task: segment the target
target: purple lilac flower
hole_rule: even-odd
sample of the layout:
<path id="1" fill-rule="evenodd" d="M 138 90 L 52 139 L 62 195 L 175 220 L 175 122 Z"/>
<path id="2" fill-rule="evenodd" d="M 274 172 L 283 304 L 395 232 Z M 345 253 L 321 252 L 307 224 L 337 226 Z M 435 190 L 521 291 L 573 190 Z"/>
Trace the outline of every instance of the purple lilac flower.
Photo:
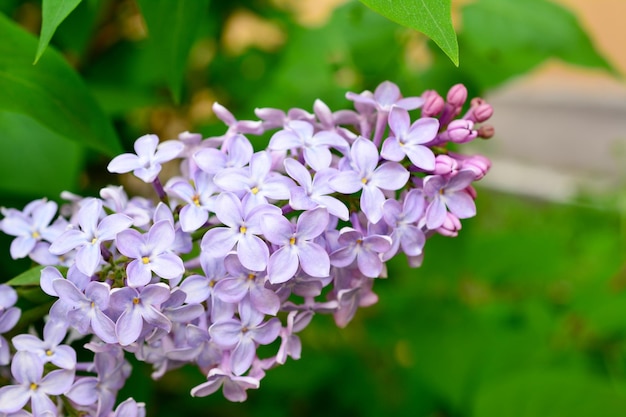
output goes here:
<path id="1" fill-rule="evenodd" d="M 403 98 L 397 85 L 389 81 L 385 81 L 378 86 L 375 90 L 373 96 L 364 93 L 358 94 L 351 92 L 346 93 L 346 98 L 355 102 L 365 104 L 374 107 L 380 111 L 389 112 L 394 105 L 408 110 L 418 109 L 424 102 L 424 99 L 420 97 L 413 97 Z"/>
<path id="2" fill-rule="evenodd" d="M 213 368 L 208 373 L 206 382 L 194 387 L 191 391 L 191 395 L 195 397 L 202 397 L 210 395 L 218 390 L 222 387 L 224 397 L 230 401 L 235 402 L 244 402 L 247 398 L 246 389 L 258 389 L 260 381 L 256 378 L 248 376 L 240 376 L 234 375 L 229 371 L 225 371 L 220 368 Z M 227 351 L 221 361 L 222 365 L 230 360 Z"/>
<path id="3" fill-rule="evenodd" d="M 280 214 L 280 208 L 267 204 L 262 204 L 254 207 L 244 206 L 234 193 L 222 193 L 217 199 L 215 207 L 215 213 L 217 217 L 226 227 L 216 227 L 207 231 L 202 240 L 201 247 L 203 251 L 214 257 L 223 257 L 235 247 L 238 258 L 243 266 L 254 271 L 261 271 L 265 269 L 269 258 L 269 251 L 267 245 L 257 235 L 262 233 L 259 223 L 264 216 L 274 214 Z"/>
<path id="4" fill-rule="evenodd" d="M 209 211 L 212 211 L 215 199 L 214 195 L 217 189 L 207 172 L 197 171 L 193 175 L 193 181 L 183 180 L 177 181 L 166 187 L 167 191 L 182 200 L 186 203 L 180 211 L 180 223 L 181 229 L 185 232 L 192 232 L 200 228 L 207 222 L 209 215 Z"/>
<path id="5" fill-rule="evenodd" d="M 118 251 L 132 260 L 127 267 L 127 282 L 130 287 L 146 286 L 151 280 L 153 271 L 159 277 L 167 279 L 173 279 L 182 275 L 185 269 L 182 260 L 169 250 L 175 239 L 175 234 L 172 224 L 166 220 L 161 220 L 153 225 L 147 233 L 143 235 L 134 229 L 128 229 L 121 232 L 117 235 L 116 242 Z"/>
<path id="6" fill-rule="evenodd" d="M 308 274 L 314 277 L 325 277 L 329 275 L 330 261 L 325 249 L 313 241 L 325 231 L 329 221 L 328 211 L 322 207 L 303 212 L 299 217 L 295 225 L 282 216 L 265 216 L 261 224 L 261 228 L 266 239 L 279 247 L 270 257 L 268 264 L 268 280 L 273 284 L 283 283 L 292 278 L 300 266 Z"/>
<path id="7" fill-rule="evenodd" d="M 84 293 L 71 281 L 67 279 L 58 278 L 53 280 L 51 284 L 60 301 L 66 305 L 68 309 L 67 316 L 67 322 L 82 334 L 87 334 L 91 332 L 107 343 L 115 343 L 117 339 L 115 332 L 115 323 L 104 313 L 109 305 L 111 287 L 106 283 L 95 281 L 90 282 L 85 288 Z"/>
<path id="8" fill-rule="evenodd" d="M 137 139 L 134 144 L 135 154 L 127 153 L 115 157 L 108 165 L 107 169 L 113 173 L 125 173 L 133 171 L 133 174 L 145 182 L 150 183 L 156 179 L 161 169 L 161 164 L 174 159 L 184 150 L 184 144 L 175 140 L 171 140 L 159 143 L 159 139 L 156 135 L 148 134 Z"/>
<path id="9" fill-rule="evenodd" d="M 256 355 L 256 347 L 258 343 L 263 345 L 271 343 L 278 337 L 281 326 L 280 321 L 276 318 L 272 318 L 268 321 L 264 322 L 265 315 L 259 312 L 247 302 L 243 302 L 239 304 L 239 319 L 235 318 L 216 322 L 209 328 L 209 332 L 214 341 L 220 346 L 226 349 L 233 349 L 230 359 L 231 368 L 235 375 L 241 375 L 250 367 Z"/>
<path id="10" fill-rule="evenodd" d="M 224 265 L 228 273 L 228 277 L 221 280 L 215 284 L 214 295 L 225 303 L 239 303 L 247 296 L 252 307 L 263 314 L 276 315 L 280 307 L 280 299 L 273 291 L 265 287 L 265 282 L 268 276 L 263 272 L 252 271 L 244 267 L 239 261 L 236 256 L 230 255 L 224 259 Z"/>
<path id="11" fill-rule="evenodd" d="M 268 202 L 268 199 L 279 200 L 287 200 L 289 197 L 289 190 L 293 183 L 291 179 L 271 170 L 272 161 L 269 153 L 265 151 L 254 153 L 248 167 L 239 169 L 235 168 L 224 169 L 214 177 L 214 182 L 223 190 L 236 193 L 243 198 L 245 196 L 247 202 L 254 206 Z"/>
<path id="12" fill-rule="evenodd" d="M 383 256 L 383 260 L 387 260 L 394 256 L 400 248 L 407 256 L 416 256 L 422 253 L 422 249 L 425 243 L 425 235 L 417 225 L 418 220 L 423 216 L 425 203 L 423 191 L 414 189 L 407 193 L 402 204 L 396 200 L 390 199 L 385 202 L 383 207 L 384 213 L 383 217 L 385 221 L 393 230 L 390 236 L 392 241 L 392 246 Z"/>
<path id="13" fill-rule="evenodd" d="M 50 248 L 51 253 L 59 255 L 67 253 L 73 249 L 77 249 L 76 260 L 76 265 L 80 271 L 89 276 L 95 273 L 102 258 L 100 244 L 105 241 L 113 240 L 118 233 L 130 227 L 133 221 L 130 217 L 118 213 L 109 215 L 98 221 L 102 213 L 102 201 L 98 199 L 89 199 L 79 210 L 77 218 L 80 229 L 71 229 L 66 231 L 53 242 Z"/>
<path id="14" fill-rule="evenodd" d="M 12 329 L 17 323 L 21 315 L 21 310 L 17 307 L 13 307 L 17 300 L 17 293 L 13 288 L 5 284 L 0 284 L 0 366 L 8 364 L 10 360 L 10 353 L 9 344 L 2 334 L 6 333 Z"/>
<path id="15" fill-rule="evenodd" d="M 51 241 L 54 236 L 49 229 L 49 225 L 57 211 L 57 203 L 42 199 L 33 201 L 26 206 L 23 211 L 12 209 L 0 209 L 4 217 L 0 223 L 0 227 L 4 233 L 16 237 L 12 242 L 10 248 L 10 254 L 13 259 L 18 259 L 28 256 L 33 250 L 36 244 L 43 239 Z"/>
<path id="16" fill-rule="evenodd" d="M 446 218 L 446 207 L 453 214 L 461 219 L 471 217 L 476 214 L 476 207 L 473 198 L 465 190 L 475 179 L 474 172 L 469 170 L 462 170 L 455 175 L 448 178 L 437 175 L 426 177 L 424 181 L 424 193 L 429 198 L 430 202 L 426 209 L 425 219 L 427 228 L 433 230 L 441 226 L 444 222 Z"/>
<path id="17" fill-rule="evenodd" d="M 297 120 L 302 120 L 312 122 L 315 120 L 315 116 L 304 110 L 299 108 L 292 108 L 285 112 L 283 110 L 271 108 L 257 108 L 255 111 L 256 116 L 263 120 L 263 128 L 267 130 L 271 129 L 285 127 L 290 121 Z"/>
<path id="18" fill-rule="evenodd" d="M 116 213 L 124 214 L 133 219 L 133 226 L 140 227 L 146 226 L 151 220 L 150 212 L 154 209 L 152 203 L 147 199 L 139 197 L 134 197 L 129 199 L 122 186 L 108 186 L 100 190 L 100 196 L 103 200 L 103 205 Z"/>
<path id="19" fill-rule="evenodd" d="M 27 351 L 36 354 L 44 364 L 49 362 L 63 369 L 74 369 L 76 362 L 76 352 L 69 346 L 60 344 L 65 337 L 67 328 L 65 324 L 53 321 L 48 321 L 45 325 L 43 331 L 44 340 L 42 340 L 35 336 L 30 334 L 20 334 L 12 338 L 12 343 L 17 351 Z"/>
<path id="20" fill-rule="evenodd" d="M 64 394 L 69 390 L 74 380 L 74 371 L 63 369 L 52 371 L 43 377 L 44 364 L 38 355 L 27 351 L 18 351 L 13 358 L 11 365 L 11 372 L 18 385 L 8 385 L 0 388 L 0 412 L 11 413 L 20 410 L 29 402 L 36 417 L 47 411 L 51 412 L 53 416 L 57 416 L 57 405 L 48 397 Z"/>
<path id="21" fill-rule="evenodd" d="M 284 161 L 285 169 L 289 176 L 298 182 L 301 186 L 295 186 L 290 189 L 290 196 L 289 203 L 292 208 L 296 210 L 308 210 L 313 209 L 319 206 L 326 208 L 329 213 L 343 220 L 348 220 L 349 216 L 348 210 L 345 204 L 335 197 L 329 196 L 335 191 L 329 186 L 328 182 L 338 171 L 332 168 L 317 171 L 312 179 L 308 170 L 301 163 L 293 159 L 289 158 Z"/>
<path id="22" fill-rule="evenodd" d="M 360 273 L 359 270 L 352 268 L 342 269 L 342 274 L 349 277 L 351 286 L 347 288 L 339 289 L 336 295 L 338 303 L 338 308 L 333 314 L 337 326 L 344 328 L 351 321 L 359 307 L 368 307 L 378 302 L 378 296 L 371 291 L 373 281 Z"/>
<path id="23" fill-rule="evenodd" d="M 114 413 L 111 414 L 110 417 L 145 417 L 146 414 L 145 405 L 144 403 L 137 403 L 133 398 L 129 398 L 123 402 L 119 404 Z"/>
<path id="24" fill-rule="evenodd" d="M 329 167 L 332 159 L 332 155 L 329 148 L 333 148 L 347 150 L 348 144 L 346 140 L 338 134 L 332 131 L 326 131 L 324 130 L 314 133 L 314 126 L 308 122 L 302 121 L 292 121 L 287 124 L 286 128 L 275 133 L 270 140 L 268 149 L 281 151 L 301 149 L 303 154 L 304 161 L 312 168 L 316 171 Z"/>
<path id="25" fill-rule="evenodd" d="M 129 345 L 138 339 L 146 328 L 144 322 L 152 326 L 164 329 L 168 332 L 171 328 L 171 322 L 160 310 L 161 305 L 170 297 L 170 290 L 168 286 L 162 283 L 147 285 L 139 291 L 135 288 L 129 287 L 117 288 L 112 291 L 110 301 L 111 308 L 117 311 L 121 311 L 121 314 L 117 320 L 115 330 L 119 343 L 123 346 Z"/>
<path id="26" fill-rule="evenodd" d="M 432 171 L 435 167 L 435 156 L 431 149 L 424 145 L 433 140 L 436 136 L 439 129 L 439 123 L 437 119 L 431 118 L 420 118 L 410 125 L 410 117 L 407 110 L 397 106 L 393 106 L 389 115 L 389 125 L 393 134 L 384 141 L 380 156 L 391 161 L 401 161 L 406 155 L 415 167 L 428 171 Z"/>
<path id="27" fill-rule="evenodd" d="M 244 135 L 236 134 L 228 141 L 228 148 L 220 150 L 212 148 L 201 149 L 193 155 L 193 159 L 201 170 L 210 174 L 216 174 L 226 168 L 242 168 L 249 163 L 253 153 L 253 147 L 249 140 Z"/>
<path id="28" fill-rule="evenodd" d="M 206 326 L 200 327 L 192 324 L 188 324 L 185 330 L 186 342 L 186 346 L 177 348 L 167 352 L 167 357 L 174 360 L 189 362 L 194 362 L 202 369 L 209 369 L 219 364 L 223 354 L 222 349 L 211 339 Z"/>
<path id="29" fill-rule="evenodd" d="M 329 185 L 338 192 L 349 194 L 362 190 L 360 201 L 361 209 L 371 223 L 377 223 L 383 216 L 382 206 L 386 198 L 381 190 L 397 190 L 405 186 L 409 178 L 409 172 L 397 162 L 386 162 L 378 166 L 379 155 L 376 146 L 369 140 L 360 137 L 353 144 L 350 151 L 350 157 L 351 167 L 345 171 L 341 171 L 329 180 Z"/>
<path id="30" fill-rule="evenodd" d="M 359 231 L 355 229 L 346 227 L 339 233 L 338 242 L 339 248 L 333 251 L 330 255 L 331 264 L 336 267 L 343 268 L 348 267 L 356 260 L 357 266 L 363 275 L 371 278 L 375 278 L 379 276 L 383 270 L 383 263 L 380 256 L 391 249 L 392 242 L 390 237 L 376 234 L 365 236 Z"/>

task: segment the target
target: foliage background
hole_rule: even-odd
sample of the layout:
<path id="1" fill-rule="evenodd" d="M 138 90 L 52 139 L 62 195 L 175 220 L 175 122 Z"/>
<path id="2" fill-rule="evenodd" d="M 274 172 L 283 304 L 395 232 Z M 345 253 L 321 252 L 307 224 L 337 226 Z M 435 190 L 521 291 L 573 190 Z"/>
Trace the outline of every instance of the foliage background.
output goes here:
<path id="1" fill-rule="evenodd" d="M 345 92 L 372 89 L 384 79 L 396 82 L 407 97 L 433 88 L 444 94 L 451 85 L 464 82 L 472 97 L 485 94 L 552 58 L 620 76 L 596 49 L 572 12 L 546 0 L 482 0 L 451 4 L 458 34 L 459 68 L 426 36 L 387 20 L 356 1 L 312 2 L 280 0 L 197 1 L 139 0 L 83 0 L 60 25 L 35 66 L 43 4 L 26 0 L 1 0 L 0 7 L 0 139 L 0 205 L 17 208 L 42 195 L 56 200 L 63 189 L 87 195 L 120 178 L 107 175 L 104 168 L 114 153 L 131 148 L 135 138 L 151 131 L 168 140 L 186 129 L 216 136 L 226 128 L 210 111 L 214 100 L 228 107 L 238 119 L 254 118 L 255 107 L 310 108 L 317 97 L 334 109 L 349 107 Z M 318 316 L 303 333 L 303 358 L 271 371 L 245 404 L 230 404 L 219 395 L 200 399 L 191 399 L 187 392 L 205 378 L 192 368 L 174 372 L 153 384 L 149 379 L 150 370 L 138 362 L 121 398 L 130 396 L 147 403 L 150 416 L 194 415 L 285 416 L 556 416 L 622 416 L 626 411 L 626 270 L 624 260 L 624 211 L 619 210 L 620 190 L 601 198 L 582 196 L 575 204 L 561 205 L 479 188 L 478 217 L 467 221 L 458 239 L 434 238 L 428 242 L 424 267 L 412 271 L 401 257 L 389 263 L 389 279 L 376 281 L 380 303 L 360 312 L 347 329 L 337 329 L 331 318 Z M 14 262 L 8 258 L 9 237 L 2 236 L 2 272 L 7 279 L 30 267 L 27 261 Z M 131 178 L 121 177 L 126 187 L 143 192 Z"/>

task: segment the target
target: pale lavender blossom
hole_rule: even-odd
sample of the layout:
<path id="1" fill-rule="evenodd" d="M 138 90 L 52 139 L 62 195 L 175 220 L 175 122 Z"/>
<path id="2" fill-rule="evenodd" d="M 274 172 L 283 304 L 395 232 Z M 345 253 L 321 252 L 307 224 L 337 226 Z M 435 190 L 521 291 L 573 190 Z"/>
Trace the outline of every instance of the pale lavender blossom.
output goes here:
<path id="1" fill-rule="evenodd" d="M 159 143 L 159 138 L 153 134 L 148 134 L 137 139 L 134 144 L 135 154 L 127 153 L 117 156 L 108 164 L 107 169 L 113 173 L 125 173 L 133 171 L 133 174 L 148 184 L 156 180 L 162 168 L 161 164 L 174 159 L 184 150 L 184 144 L 176 140 L 170 140 Z"/>
<path id="2" fill-rule="evenodd" d="M 332 157 L 330 147 L 347 151 L 348 147 L 347 141 L 338 134 L 332 131 L 323 130 L 315 133 L 313 124 L 303 121 L 290 121 L 284 129 L 277 132 L 271 137 L 268 148 L 272 150 L 284 151 L 291 150 L 301 150 L 305 162 L 316 171 L 329 167 L 331 163 Z"/>
<path id="3" fill-rule="evenodd" d="M 244 206 L 237 196 L 231 193 L 222 193 L 217 199 L 215 207 L 215 215 L 225 227 L 215 227 L 206 232 L 200 245 L 203 251 L 214 257 L 223 257 L 234 248 L 241 263 L 244 267 L 256 271 L 261 271 L 265 269 L 269 258 L 269 250 L 265 242 L 257 236 L 262 233 L 260 222 L 265 215 L 280 214 L 280 208 L 267 204 L 262 204 L 254 207 Z"/>
<path id="4" fill-rule="evenodd" d="M 473 171 L 467 170 L 463 170 L 448 178 L 437 175 L 426 177 L 424 181 L 424 193 L 430 201 L 426 209 L 425 219 L 427 228 L 433 230 L 443 225 L 446 218 L 447 209 L 460 219 L 472 217 L 476 214 L 476 207 L 473 199 L 466 189 L 475 179 L 475 175 Z"/>
<path id="5" fill-rule="evenodd" d="M 145 405 L 144 403 L 137 403 L 133 398 L 129 398 L 123 402 L 119 404 L 114 413 L 111 413 L 110 417 L 145 417 L 146 414 Z"/>
<path id="6" fill-rule="evenodd" d="M 129 228 L 133 221 L 129 216 L 117 213 L 109 215 L 99 221 L 102 214 L 102 201 L 94 198 L 89 200 L 82 205 L 77 215 L 77 219 L 80 229 L 73 228 L 66 231 L 53 242 L 50 248 L 51 253 L 61 255 L 76 249 L 76 265 L 81 272 L 89 276 L 95 273 L 102 259 L 100 246 L 102 242 L 113 240 L 118 233 Z"/>
<path id="7" fill-rule="evenodd" d="M 69 390 L 74 380 L 74 371 L 63 369 L 52 371 L 44 376 L 44 364 L 37 354 L 26 351 L 19 351 L 14 355 L 11 365 L 11 373 L 18 385 L 7 385 L 0 388 L 0 412 L 11 413 L 20 410 L 29 402 L 35 416 L 41 415 L 45 412 L 51 412 L 53 416 L 57 416 L 57 405 L 48 397 L 64 394 Z"/>
<path id="8" fill-rule="evenodd" d="M 422 190 L 413 189 L 404 196 L 402 204 L 396 200 L 390 199 L 385 202 L 383 209 L 384 213 L 383 217 L 385 221 L 392 229 L 390 237 L 392 241 L 392 246 L 383 256 L 383 260 L 388 260 L 396 254 L 400 248 L 407 256 L 417 256 L 421 254 L 426 239 L 424 233 L 417 225 L 417 223 L 424 213 L 425 200 Z"/>
<path id="9" fill-rule="evenodd" d="M 182 260 L 170 250 L 175 238 L 175 232 L 170 221 L 162 220 L 153 225 L 145 235 L 133 229 L 128 229 L 121 232 L 116 236 L 117 249 L 124 255 L 133 260 L 127 265 L 127 284 L 132 287 L 146 286 L 151 280 L 153 273 L 162 278 L 173 279 L 181 276 L 185 270 Z"/>
<path id="10" fill-rule="evenodd" d="M 17 301 L 17 293 L 11 286 L 4 284 L 0 284 L 0 366 L 8 364 L 10 360 L 10 355 L 9 342 L 1 335 L 8 332 L 17 324 L 21 315 L 21 310 L 17 307 L 14 306 Z"/>
<path id="11" fill-rule="evenodd" d="M 53 321 L 48 321 L 45 325 L 43 331 L 43 340 L 31 334 L 20 334 L 12 338 L 12 343 L 17 351 L 27 351 L 36 354 L 41 360 L 45 364 L 49 362 L 60 368 L 67 369 L 74 369 L 76 362 L 76 353 L 74 349 L 67 345 L 60 345 L 66 335 L 67 328 L 65 324 Z"/>
<path id="12" fill-rule="evenodd" d="M 163 329 L 167 331 L 171 330 L 171 321 L 161 312 L 160 307 L 170 296 L 170 290 L 168 286 L 162 283 L 148 285 L 139 290 L 129 287 L 117 288 L 112 291 L 110 299 L 111 308 L 117 311 L 121 311 L 121 314 L 117 320 L 115 330 L 119 343 L 123 346 L 129 345 L 138 339 L 146 328 L 144 322 L 151 326 Z"/>
<path id="13" fill-rule="evenodd" d="M 355 102 L 365 104 L 375 108 L 380 111 L 389 112 L 394 105 L 408 110 L 418 109 L 424 103 L 424 99 L 420 97 L 411 97 L 403 98 L 397 85 L 389 81 L 385 81 L 376 88 L 373 95 L 364 93 L 358 94 L 351 92 L 346 93 L 346 98 Z"/>
<path id="14" fill-rule="evenodd" d="M 270 256 L 268 264 L 268 280 L 273 284 L 283 283 L 292 278 L 300 266 L 305 273 L 314 277 L 325 277 L 329 275 L 330 265 L 328 254 L 324 248 L 313 241 L 325 231 L 329 221 L 328 211 L 322 207 L 303 212 L 299 217 L 295 225 L 282 216 L 265 216 L 261 223 L 261 228 L 266 239 L 279 247 Z"/>
<path id="15" fill-rule="evenodd" d="M 336 191 L 347 194 L 353 194 L 362 189 L 360 200 L 361 209 L 371 223 L 377 223 L 382 217 L 383 213 L 382 206 L 385 200 L 385 196 L 381 190 L 397 190 L 405 186 L 409 178 L 409 172 L 397 162 L 386 162 L 378 166 L 379 156 L 376 146 L 369 140 L 359 137 L 353 144 L 350 151 L 350 168 L 340 172 L 329 180 L 329 185 Z"/>
<path id="16" fill-rule="evenodd" d="M 406 109 L 397 106 L 393 106 L 390 112 L 388 120 L 389 125 L 393 134 L 384 141 L 380 156 L 391 161 L 401 161 L 406 155 L 414 166 L 427 171 L 432 171 L 435 167 L 435 156 L 433 152 L 426 144 L 432 141 L 436 136 L 439 129 L 439 123 L 437 119 L 433 118 L 421 118 L 411 124 L 409 113 Z"/>
<path id="17" fill-rule="evenodd" d="M 230 358 L 230 365 L 235 375 L 241 375 L 250 367 L 256 355 L 256 350 L 257 344 L 265 345 L 273 342 L 279 335 L 281 324 L 277 318 L 272 318 L 268 321 L 264 322 L 265 315 L 259 312 L 247 302 L 243 302 L 239 304 L 239 318 L 234 318 L 216 322 L 209 328 L 209 332 L 214 341 L 220 346 L 226 349 L 232 349 L 232 354 Z"/>
<path id="18" fill-rule="evenodd" d="M 364 275 L 371 278 L 376 278 L 382 273 L 383 269 L 382 255 L 391 249 L 392 242 L 390 237 L 381 235 L 374 234 L 365 236 L 358 230 L 346 227 L 341 231 L 337 241 L 339 248 L 333 251 L 330 255 L 330 261 L 333 266 L 343 268 L 350 266 L 355 260 L 359 271 Z"/>
<path id="19" fill-rule="evenodd" d="M 209 174 L 216 174 L 226 168 L 242 168 L 249 163 L 254 151 L 251 143 L 244 135 L 236 134 L 229 140 L 227 149 L 204 148 L 200 150 L 193 155 L 193 159 L 201 170 Z"/>
<path id="20" fill-rule="evenodd" d="M 57 203 L 42 199 L 33 201 L 26 206 L 23 211 L 12 209 L 0 209 L 4 217 L 0 223 L 0 227 L 3 232 L 9 235 L 17 237 L 11 243 L 10 250 L 10 254 L 13 259 L 18 259 L 28 256 L 33 250 L 36 244 L 43 239 L 51 241 L 54 236 L 53 232 L 49 231 L 50 223 L 57 211 Z"/>
<path id="21" fill-rule="evenodd" d="M 213 210 L 215 194 L 218 191 L 210 176 L 205 172 L 198 170 L 193 175 L 193 180 L 179 180 L 170 185 L 166 186 L 166 191 L 179 198 L 186 203 L 180 211 L 180 223 L 181 229 L 185 232 L 192 232 L 202 227 L 207 221 L 209 217 L 209 212 Z"/>
<path id="22" fill-rule="evenodd" d="M 221 359 L 222 367 L 213 368 L 208 373 L 206 382 L 194 387 L 191 391 L 192 397 L 203 397 L 211 394 L 222 388 L 224 397 L 228 400 L 234 402 L 244 402 L 247 398 L 246 390 L 250 389 L 258 389 L 260 384 L 259 379 L 248 376 L 239 376 L 235 375 L 229 370 L 223 370 L 225 364 L 230 361 L 230 354 L 227 350 Z"/>

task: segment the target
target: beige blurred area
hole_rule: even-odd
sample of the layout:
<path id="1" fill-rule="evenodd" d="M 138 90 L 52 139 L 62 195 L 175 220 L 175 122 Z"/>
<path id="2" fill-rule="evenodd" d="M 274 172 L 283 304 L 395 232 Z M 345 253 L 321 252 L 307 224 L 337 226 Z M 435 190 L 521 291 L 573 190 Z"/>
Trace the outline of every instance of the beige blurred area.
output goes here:
<path id="1" fill-rule="evenodd" d="M 626 16 L 626 0 L 557 0 L 576 14 L 597 48 L 621 75 L 616 77 L 601 71 L 580 68 L 553 61 L 489 94 L 487 98 L 495 110 L 492 120 L 497 129 L 494 140 L 479 144 L 477 148 L 491 157 L 494 162 L 492 172 L 483 180 L 486 186 L 563 202 L 573 201 L 579 193 L 606 194 L 626 186 L 626 28 L 623 21 Z"/>

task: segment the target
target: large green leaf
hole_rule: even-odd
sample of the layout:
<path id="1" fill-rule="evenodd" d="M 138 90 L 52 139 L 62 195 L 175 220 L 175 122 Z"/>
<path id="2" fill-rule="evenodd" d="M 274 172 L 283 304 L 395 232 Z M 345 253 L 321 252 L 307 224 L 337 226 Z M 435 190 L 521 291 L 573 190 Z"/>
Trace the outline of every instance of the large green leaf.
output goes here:
<path id="1" fill-rule="evenodd" d="M 451 18 L 451 13 L 450 0 L 359 0 L 363 3 L 375 11 L 395 22 L 421 32 L 430 38 L 442 49 L 455 65 L 459 66 L 459 51 L 456 36 Z"/>
<path id="2" fill-rule="evenodd" d="M 40 36 L 35 59 L 36 64 L 48 45 L 53 35 L 57 28 L 73 10 L 77 7 L 81 0 L 43 0 L 42 9 L 42 23 Z"/>
<path id="3" fill-rule="evenodd" d="M 0 16 L 0 63 L 0 111 L 22 114 L 27 116 L 61 137 L 92 148 L 111 156 L 121 152 L 122 148 L 110 122 L 106 117 L 78 75 L 56 51 L 51 50 L 42 57 L 38 65 L 32 65 L 32 53 L 37 49 L 37 40 L 3 15 Z M 0 148 L 5 152 L 7 138 L 3 136 L 0 139 Z M 18 138 L 22 141 L 31 140 L 31 135 Z"/>
<path id="4" fill-rule="evenodd" d="M 147 26 L 149 38 L 148 46 L 153 54 L 153 62 L 161 67 L 163 71 L 163 76 L 172 94 L 174 101 L 178 103 L 180 99 L 182 83 L 189 53 L 198 33 L 198 28 L 203 16 L 208 10 L 209 0 L 138 0 L 140 7 Z"/>
<path id="5" fill-rule="evenodd" d="M 45 196 L 57 199 L 61 191 L 68 190 L 76 190 L 83 163 L 83 147 L 58 135 L 44 127 L 35 120 L 23 114 L 4 112 L 0 112 L 0 130 L 2 134 L 0 138 L 0 193 L 7 193 L 15 195 L 36 196 Z"/>
<path id="6" fill-rule="evenodd" d="M 41 272 L 44 266 L 36 266 L 24 272 L 5 283 L 14 287 L 27 286 L 39 286 Z"/>

